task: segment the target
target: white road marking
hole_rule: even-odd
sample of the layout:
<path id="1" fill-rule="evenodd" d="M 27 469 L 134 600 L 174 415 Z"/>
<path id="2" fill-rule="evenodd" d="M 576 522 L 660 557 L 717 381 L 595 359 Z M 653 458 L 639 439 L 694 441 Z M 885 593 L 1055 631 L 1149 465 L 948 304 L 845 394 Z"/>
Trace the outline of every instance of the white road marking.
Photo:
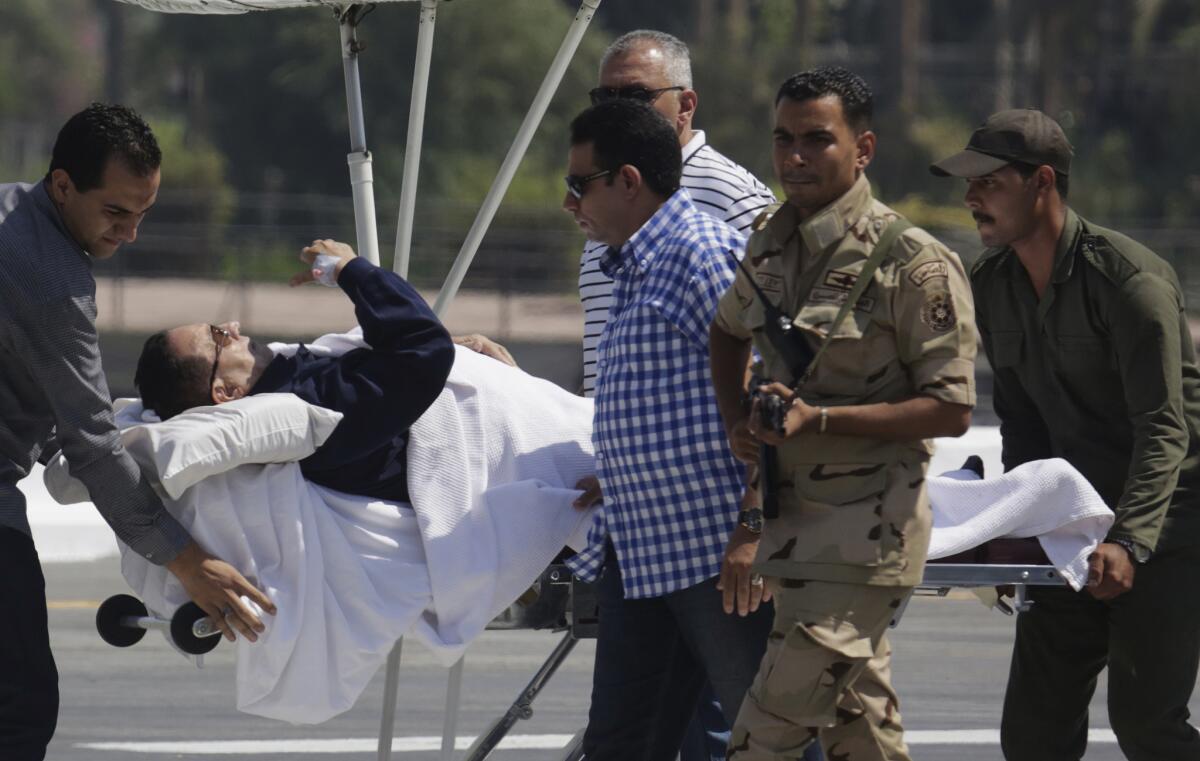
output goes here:
<path id="1" fill-rule="evenodd" d="M 349 738 L 345 739 L 298 739 L 276 740 L 123 742 L 76 743 L 76 748 L 114 752 L 156 754 L 255 756 L 269 754 L 339 754 L 376 752 L 378 741 L 374 738 Z M 999 745 L 999 729 L 963 729 L 959 730 L 910 730 L 905 732 L 905 741 L 911 745 Z M 573 736 L 564 734 L 544 734 L 540 735 L 511 735 L 500 742 L 498 749 L 558 750 L 567 746 Z M 433 736 L 394 738 L 391 751 L 395 753 L 435 751 L 441 749 L 441 738 Z M 1089 732 L 1089 743 L 1110 744 L 1117 742 L 1111 729 L 1092 728 Z M 467 750 L 476 738 L 471 736 L 457 736 L 456 749 Z"/>
<path id="2" fill-rule="evenodd" d="M 377 738 L 349 738 L 345 739 L 298 739 L 276 740 L 119 742 L 80 743 L 74 746 L 83 749 L 132 753 L 215 755 L 320 754 L 375 753 L 379 744 Z M 564 734 L 545 734 L 541 735 L 511 735 L 503 739 L 497 747 L 501 749 L 560 749 L 565 747 L 573 736 Z M 441 749 L 443 738 L 435 736 L 393 738 L 392 749 L 394 753 L 435 751 Z M 457 736 L 455 745 L 458 750 L 468 750 L 476 738 L 471 736 Z"/>
<path id="3" fill-rule="evenodd" d="M 907 744 L 914 745 L 1000 745 L 1000 729 L 963 729 L 961 730 L 905 730 L 904 737 Z M 1116 743 L 1116 738 L 1111 729 L 1103 728 L 1090 728 L 1088 736 L 1089 743 L 1107 744 Z"/>

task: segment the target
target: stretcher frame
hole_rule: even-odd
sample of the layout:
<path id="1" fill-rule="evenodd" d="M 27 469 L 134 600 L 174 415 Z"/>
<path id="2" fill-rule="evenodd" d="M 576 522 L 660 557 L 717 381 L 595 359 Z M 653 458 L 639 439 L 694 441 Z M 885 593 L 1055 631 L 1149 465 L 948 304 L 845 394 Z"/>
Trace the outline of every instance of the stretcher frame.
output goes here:
<path id="1" fill-rule="evenodd" d="M 553 583 L 566 583 L 572 586 L 565 614 L 565 634 L 527 685 L 521 690 L 505 712 L 477 737 L 462 761 L 484 761 L 517 722 L 532 717 L 533 702 L 549 680 L 572 651 L 579 640 L 596 636 L 595 615 L 591 612 L 594 599 L 589 593 L 590 585 L 572 576 L 566 566 L 551 566 L 543 580 L 548 576 Z M 1028 610 L 1032 603 L 1028 598 L 1028 586 L 1058 586 L 1066 583 L 1055 566 L 1036 564 L 972 564 L 931 562 L 926 564 L 921 584 L 915 588 L 914 593 L 946 596 L 951 588 L 987 588 L 1005 586 L 1013 588 L 1015 610 Z M 566 746 L 561 761 L 579 761 L 582 757 L 582 729 Z M 893 628 L 898 625 L 912 595 L 908 595 L 890 623 Z M 587 612 L 579 615 L 581 604 Z"/>

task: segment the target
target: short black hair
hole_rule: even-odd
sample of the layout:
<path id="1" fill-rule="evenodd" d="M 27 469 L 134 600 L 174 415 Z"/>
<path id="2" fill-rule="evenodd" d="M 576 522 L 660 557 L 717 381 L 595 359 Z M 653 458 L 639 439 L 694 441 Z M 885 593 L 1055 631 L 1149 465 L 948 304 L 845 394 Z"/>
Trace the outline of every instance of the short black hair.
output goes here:
<path id="1" fill-rule="evenodd" d="M 169 349 L 166 331 L 161 331 L 150 336 L 145 343 L 137 364 L 134 381 L 145 408 L 156 412 L 161 420 L 165 420 L 194 407 L 207 405 L 212 403 L 207 383 L 211 367 L 204 357 L 178 357 Z"/>
<path id="2" fill-rule="evenodd" d="M 668 120 L 649 105 L 632 99 L 620 98 L 600 103 L 585 110 L 576 117 L 570 125 L 571 146 L 592 143 L 594 162 L 600 170 L 615 170 L 625 165 L 632 165 L 638 169 L 648 187 L 657 194 L 667 198 L 679 188 L 682 169 L 682 157 L 678 135 Z M 610 175 L 607 180 L 610 184 L 614 178 Z"/>
<path id="3" fill-rule="evenodd" d="M 864 80 L 858 75 L 840 66 L 820 66 L 792 75 L 779 88 L 775 102 L 776 106 L 785 98 L 800 102 L 834 95 L 840 100 L 846 120 L 850 127 L 860 134 L 870 129 L 873 112 L 873 94 Z"/>
<path id="4" fill-rule="evenodd" d="M 119 158 L 130 172 L 140 177 L 149 176 L 161 166 L 161 152 L 150 126 L 132 109 L 119 105 L 92 103 L 87 108 L 71 117 L 61 129 L 54 145 L 48 174 L 57 169 L 64 169 L 79 192 L 86 192 L 101 186 L 103 173 L 110 158 Z"/>
<path id="5" fill-rule="evenodd" d="M 1055 177 L 1055 186 L 1059 194 L 1061 199 L 1066 200 L 1069 192 L 1069 176 L 1054 169 Z M 1010 163 L 1018 172 L 1023 179 L 1029 179 L 1037 170 L 1040 166 L 1031 163 L 1015 161 Z"/>

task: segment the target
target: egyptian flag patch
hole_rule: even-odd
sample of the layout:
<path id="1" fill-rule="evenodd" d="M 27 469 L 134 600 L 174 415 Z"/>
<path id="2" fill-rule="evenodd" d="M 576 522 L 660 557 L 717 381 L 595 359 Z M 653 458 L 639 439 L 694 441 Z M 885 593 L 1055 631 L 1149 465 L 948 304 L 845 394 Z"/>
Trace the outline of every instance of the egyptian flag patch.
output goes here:
<path id="1" fill-rule="evenodd" d="M 826 276 L 822 285 L 844 291 L 851 291 L 858 278 L 858 273 L 836 270 L 830 270 Z"/>

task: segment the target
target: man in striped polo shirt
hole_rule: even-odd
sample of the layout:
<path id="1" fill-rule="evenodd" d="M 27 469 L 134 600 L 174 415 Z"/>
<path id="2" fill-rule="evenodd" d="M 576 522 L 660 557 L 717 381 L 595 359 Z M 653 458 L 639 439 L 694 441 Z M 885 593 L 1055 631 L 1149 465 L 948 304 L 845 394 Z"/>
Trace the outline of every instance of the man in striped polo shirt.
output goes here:
<path id="1" fill-rule="evenodd" d="M 671 122 L 679 137 L 683 161 L 681 185 L 687 189 L 696 208 L 746 234 L 757 215 L 776 200 L 771 191 L 750 172 L 723 155 L 706 142 L 704 132 L 691 127 L 699 97 L 693 89 L 689 50 L 682 41 L 670 34 L 648 30 L 636 30 L 621 36 L 608 47 L 601 61 L 598 86 L 589 93 L 593 104 L 619 97 L 638 99 L 648 102 Z M 588 397 L 594 393 L 596 373 L 596 348 L 609 313 L 614 282 L 600 270 L 599 262 L 605 245 L 588 240 L 582 253 L 579 286 L 585 317 L 583 344 L 584 358 L 583 391 Z"/>

